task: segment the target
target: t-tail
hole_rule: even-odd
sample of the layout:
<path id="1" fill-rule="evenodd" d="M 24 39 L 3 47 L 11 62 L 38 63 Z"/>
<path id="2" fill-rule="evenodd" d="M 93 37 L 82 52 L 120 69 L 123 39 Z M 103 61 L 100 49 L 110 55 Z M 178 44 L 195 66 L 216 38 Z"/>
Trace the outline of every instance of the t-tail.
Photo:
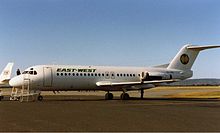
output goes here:
<path id="1" fill-rule="evenodd" d="M 213 48 L 219 48 L 220 46 L 218 45 L 199 46 L 191 45 L 186 45 L 182 47 L 182 48 L 177 55 L 176 55 L 167 68 L 167 69 L 171 69 L 182 70 L 184 72 L 191 71 L 191 69 L 200 51 Z"/>
<path id="2" fill-rule="evenodd" d="M 0 76 L 0 82 L 5 82 L 10 80 L 11 76 L 12 70 L 14 63 L 8 63 L 7 65 L 2 72 Z"/>

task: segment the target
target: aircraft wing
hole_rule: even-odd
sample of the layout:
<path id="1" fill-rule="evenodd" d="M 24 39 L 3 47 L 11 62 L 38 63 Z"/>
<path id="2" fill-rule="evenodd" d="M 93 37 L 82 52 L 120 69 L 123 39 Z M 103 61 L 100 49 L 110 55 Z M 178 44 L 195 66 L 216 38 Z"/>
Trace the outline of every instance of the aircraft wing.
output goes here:
<path id="1" fill-rule="evenodd" d="M 134 82 L 118 82 L 104 81 L 97 82 L 96 85 L 99 87 L 105 87 L 112 86 L 110 87 L 116 86 L 114 87 L 119 86 L 128 86 L 141 85 L 152 84 L 154 85 L 162 83 L 169 83 L 178 81 L 180 80 L 176 80 L 172 79 L 173 80 L 158 80 L 148 81 L 140 82 L 142 81 Z"/>

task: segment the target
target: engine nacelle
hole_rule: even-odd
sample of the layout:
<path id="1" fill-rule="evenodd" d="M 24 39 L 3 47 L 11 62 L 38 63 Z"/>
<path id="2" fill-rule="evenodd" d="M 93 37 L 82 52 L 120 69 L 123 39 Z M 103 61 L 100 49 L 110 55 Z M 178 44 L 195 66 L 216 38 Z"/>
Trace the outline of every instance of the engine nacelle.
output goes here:
<path id="1" fill-rule="evenodd" d="M 173 78 L 172 75 L 163 73 L 159 74 L 159 76 L 162 77 L 162 80 L 168 80 Z"/>

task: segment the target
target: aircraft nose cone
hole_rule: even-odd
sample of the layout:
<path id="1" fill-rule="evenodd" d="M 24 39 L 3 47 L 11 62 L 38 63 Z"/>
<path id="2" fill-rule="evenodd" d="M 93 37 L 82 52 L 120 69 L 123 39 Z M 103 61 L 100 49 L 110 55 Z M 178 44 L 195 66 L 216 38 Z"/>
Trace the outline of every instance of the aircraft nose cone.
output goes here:
<path id="1" fill-rule="evenodd" d="M 13 78 L 9 81 L 9 85 L 13 87 L 18 87 L 22 86 L 23 83 L 22 78 L 21 76 L 17 76 Z"/>

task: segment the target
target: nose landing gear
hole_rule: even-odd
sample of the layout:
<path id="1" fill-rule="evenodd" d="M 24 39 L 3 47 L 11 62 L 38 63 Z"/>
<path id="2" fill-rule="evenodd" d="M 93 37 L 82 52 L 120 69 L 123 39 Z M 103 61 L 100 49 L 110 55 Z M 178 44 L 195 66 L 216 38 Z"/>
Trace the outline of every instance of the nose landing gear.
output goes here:
<path id="1" fill-rule="evenodd" d="M 37 98 L 38 101 L 42 101 L 43 100 L 43 96 L 39 95 Z"/>

